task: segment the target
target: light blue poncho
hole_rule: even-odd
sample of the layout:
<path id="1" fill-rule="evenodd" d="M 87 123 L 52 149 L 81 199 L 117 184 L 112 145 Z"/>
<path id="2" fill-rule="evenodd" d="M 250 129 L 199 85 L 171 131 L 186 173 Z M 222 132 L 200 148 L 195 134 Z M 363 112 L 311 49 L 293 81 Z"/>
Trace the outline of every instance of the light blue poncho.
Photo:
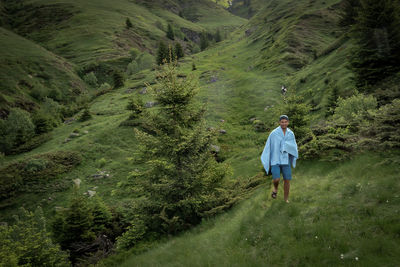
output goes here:
<path id="1" fill-rule="evenodd" d="M 261 161 L 268 175 L 268 173 L 270 166 L 280 164 L 289 164 L 295 167 L 298 156 L 298 151 L 294 133 L 288 128 L 287 128 L 285 136 L 282 129 L 279 125 L 278 127 L 271 132 L 266 142 L 263 152 L 261 156 Z"/>

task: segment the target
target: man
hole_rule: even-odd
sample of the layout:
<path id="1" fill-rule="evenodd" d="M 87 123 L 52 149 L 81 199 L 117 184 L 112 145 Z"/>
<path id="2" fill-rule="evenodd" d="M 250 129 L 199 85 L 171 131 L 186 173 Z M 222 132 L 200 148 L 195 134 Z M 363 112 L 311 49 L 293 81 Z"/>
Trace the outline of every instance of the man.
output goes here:
<path id="1" fill-rule="evenodd" d="M 288 197 L 289 199 L 290 180 L 292 179 L 291 166 L 295 167 L 298 156 L 298 151 L 294 133 L 288 128 L 289 120 L 288 115 L 280 115 L 279 122 L 280 125 L 271 132 L 268 138 L 261 157 L 261 161 L 268 175 L 271 170 L 274 187 L 271 196 L 274 200 L 276 198 L 281 174 L 282 173 L 284 181 L 284 199 L 286 203 L 289 203 Z"/>

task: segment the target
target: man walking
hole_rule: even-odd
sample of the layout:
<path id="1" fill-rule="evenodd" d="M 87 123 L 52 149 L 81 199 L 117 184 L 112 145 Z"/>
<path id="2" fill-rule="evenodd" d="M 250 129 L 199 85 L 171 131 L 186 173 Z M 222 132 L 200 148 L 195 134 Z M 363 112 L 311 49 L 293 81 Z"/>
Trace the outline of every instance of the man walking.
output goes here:
<path id="1" fill-rule="evenodd" d="M 290 180 L 292 179 L 291 166 L 295 167 L 298 156 L 298 151 L 294 133 L 287 127 L 289 123 L 289 119 L 287 115 L 280 115 L 279 122 L 280 125 L 271 132 L 267 140 L 261 157 L 261 161 L 267 174 L 271 172 L 274 186 L 271 197 L 275 199 L 276 198 L 281 174 L 282 173 L 284 181 L 284 199 L 286 203 L 289 203 L 288 197 L 289 199 Z"/>

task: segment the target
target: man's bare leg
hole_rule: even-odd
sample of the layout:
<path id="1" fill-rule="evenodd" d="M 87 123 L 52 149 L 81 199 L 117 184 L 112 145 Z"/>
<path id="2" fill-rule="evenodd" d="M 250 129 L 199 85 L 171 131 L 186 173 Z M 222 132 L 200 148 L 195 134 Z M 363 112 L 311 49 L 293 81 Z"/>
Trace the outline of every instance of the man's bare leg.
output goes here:
<path id="1" fill-rule="evenodd" d="M 288 198 L 289 196 L 290 184 L 290 180 L 284 180 L 284 198 L 285 202 L 289 203 L 287 202 L 289 202 Z"/>

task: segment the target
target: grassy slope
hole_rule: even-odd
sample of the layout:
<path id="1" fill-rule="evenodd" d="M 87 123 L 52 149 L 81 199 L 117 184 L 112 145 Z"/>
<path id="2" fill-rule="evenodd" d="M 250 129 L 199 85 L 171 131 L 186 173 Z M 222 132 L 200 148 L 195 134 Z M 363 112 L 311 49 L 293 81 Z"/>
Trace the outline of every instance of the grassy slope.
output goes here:
<path id="1" fill-rule="evenodd" d="M 61 1 L 55 0 L 49 1 L 36 0 L 30 1 L 34 6 L 47 5 L 54 5 L 49 10 L 61 9 L 65 15 L 63 20 L 57 22 L 51 21 L 43 22 L 40 29 L 34 27 L 36 20 L 31 18 L 31 23 L 26 26 L 22 21 L 30 16 L 21 16 L 18 32 L 25 35 L 41 44 L 49 50 L 66 58 L 72 62 L 80 64 L 96 60 L 106 60 L 128 55 L 129 48 L 136 47 L 143 51 L 145 50 L 154 52 L 159 39 L 165 38 L 165 33 L 157 27 L 155 23 L 162 23 L 166 31 L 167 23 L 172 22 L 177 30 L 184 27 L 196 32 L 200 32 L 205 29 L 214 31 L 218 27 L 240 25 L 244 20 L 232 15 L 221 7 L 207 1 L 195 1 L 193 7 L 201 11 L 199 21 L 195 23 L 184 19 L 160 6 L 155 5 L 150 9 L 128 0 L 104 1 Z M 133 24 L 132 29 L 126 30 L 125 25 L 126 18 L 130 18 Z M 40 8 L 41 12 L 45 12 L 45 8 Z"/>
<path id="2" fill-rule="evenodd" d="M 400 246 L 399 238 L 400 232 L 399 213 L 400 197 L 399 192 L 400 184 L 397 178 L 398 168 L 397 163 L 375 154 L 363 154 L 345 163 L 335 164 L 316 162 L 301 162 L 295 170 L 291 193 L 291 204 L 283 203 L 283 191 L 280 187 L 277 200 L 272 200 L 269 195 L 269 187 L 264 186 L 256 191 L 249 200 L 244 201 L 231 211 L 214 219 L 206 221 L 199 227 L 161 244 L 147 252 L 130 257 L 123 265 L 116 262 L 116 266 L 277 266 L 377 266 L 396 266 L 399 260 Z M 393 157 L 399 157 L 397 152 Z"/>
<path id="3" fill-rule="evenodd" d="M 24 105 L 23 103 L 35 101 L 31 97 L 27 95 L 31 90 L 35 90 L 35 87 L 42 88 L 43 86 L 46 90 L 57 89 L 64 95 L 74 95 L 74 92 L 81 92 L 85 91 L 85 85 L 79 77 L 73 72 L 73 66 L 62 58 L 44 49 L 38 45 L 3 28 L 0 28 L 0 44 L 2 48 L 0 51 L 0 77 L 1 85 L 0 92 L 3 98 L 0 102 L 0 109 L 6 109 L 16 102 L 20 105 Z"/>

